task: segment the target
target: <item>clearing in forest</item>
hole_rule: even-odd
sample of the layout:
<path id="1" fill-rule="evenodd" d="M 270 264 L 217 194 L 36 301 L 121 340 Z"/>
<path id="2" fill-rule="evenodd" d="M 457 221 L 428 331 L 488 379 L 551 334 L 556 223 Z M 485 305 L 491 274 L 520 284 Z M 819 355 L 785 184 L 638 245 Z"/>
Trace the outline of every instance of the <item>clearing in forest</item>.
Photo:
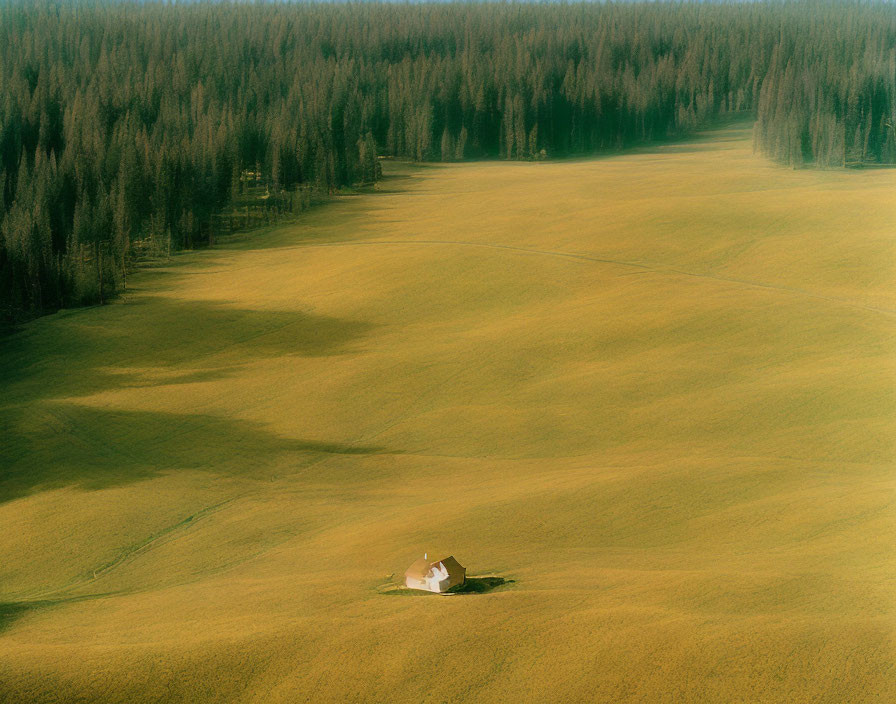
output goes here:
<path id="1" fill-rule="evenodd" d="M 602 159 L 538 163 L 486 163 L 412 167 L 389 163 L 377 192 L 343 198 L 288 225 L 174 260 L 170 266 L 139 272 L 123 302 L 36 319 L 0 347 L 0 701 L 424 701 L 436 692 L 447 701 L 896 701 L 893 659 L 893 513 L 896 170 L 849 172 L 786 169 L 752 155 L 749 129 L 729 128 L 695 140 Z M 387 598 L 383 588 L 423 553 L 461 556 L 472 577 L 492 574 L 502 587 L 449 597 Z"/>

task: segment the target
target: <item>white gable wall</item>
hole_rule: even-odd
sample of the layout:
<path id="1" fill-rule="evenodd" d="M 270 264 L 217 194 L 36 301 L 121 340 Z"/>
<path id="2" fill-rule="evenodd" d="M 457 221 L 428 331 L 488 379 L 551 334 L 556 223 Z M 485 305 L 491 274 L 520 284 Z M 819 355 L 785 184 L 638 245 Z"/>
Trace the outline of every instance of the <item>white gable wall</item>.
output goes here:
<path id="1" fill-rule="evenodd" d="M 436 593 L 440 593 L 448 590 L 451 586 L 448 571 L 442 563 L 438 563 L 432 566 L 429 572 L 423 579 L 419 579 L 411 577 L 406 577 L 406 584 L 409 588 L 430 591 Z"/>

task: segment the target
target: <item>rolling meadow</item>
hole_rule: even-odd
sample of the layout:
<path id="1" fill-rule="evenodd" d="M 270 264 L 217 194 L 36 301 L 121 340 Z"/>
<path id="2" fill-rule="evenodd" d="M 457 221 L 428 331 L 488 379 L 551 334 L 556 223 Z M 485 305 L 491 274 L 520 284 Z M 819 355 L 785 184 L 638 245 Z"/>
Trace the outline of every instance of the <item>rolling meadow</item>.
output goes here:
<path id="1" fill-rule="evenodd" d="M 735 124 L 683 141 L 592 159 L 422 165 L 382 159 L 384 178 L 374 187 L 309 211 L 294 223 L 221 239 L 208 251 L 182 253 L 129 277 L 127 291 L 111 305 L 63 311 L 31 321 L 0 341 L 0 702 L 662 702 L 883 702 L 896 700 L 893 534 L 896 342 L 896 169 L 796 170 L 754 154 L 750 125 Z M 415 596 L 389 589 L 421 554 L 456 557 L 472 576 L 507 580 L 487 593 Z"/>

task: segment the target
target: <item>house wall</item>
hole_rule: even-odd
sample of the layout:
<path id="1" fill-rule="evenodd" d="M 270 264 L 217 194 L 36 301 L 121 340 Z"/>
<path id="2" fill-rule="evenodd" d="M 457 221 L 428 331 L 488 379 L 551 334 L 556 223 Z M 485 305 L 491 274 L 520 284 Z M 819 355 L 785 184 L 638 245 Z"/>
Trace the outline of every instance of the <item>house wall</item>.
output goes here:
<path id="1" fill-rule="evenodd" d="M 406 577 L 406 586 L 413 589 L 417 589 L 428 590 L 427 584 L 425 580 L 420 580 L 410 577 Z"/>
<path id="2" fill-rule="evenodd" d="M 406 577 L 405 583 L 408 588 L 429 591 L 436 593 L 443 593 L 455 586 L 461 584 L 465 581 L 465 572 L 460 572 L 462 573 L 453 575 L 449 574 L 440 582 L 424 579 L 419 579 L 412 577 Z"/>

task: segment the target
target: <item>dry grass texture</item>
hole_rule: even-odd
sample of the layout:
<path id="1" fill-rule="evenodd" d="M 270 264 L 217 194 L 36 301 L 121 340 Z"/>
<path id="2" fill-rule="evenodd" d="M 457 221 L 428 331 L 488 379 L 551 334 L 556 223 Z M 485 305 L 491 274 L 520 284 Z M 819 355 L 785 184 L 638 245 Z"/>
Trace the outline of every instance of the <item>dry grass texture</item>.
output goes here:
<path id="1" fill-rule="evenodd" d="M 751 155 L 748 129 L 732 128 L 699 140 L 611 158 L 560 163 L 490 163 L 414 168 L 395 166 L 378 193 L 348 197 L 287 226 L 135 275 L 126 303 L 44 317 L 2 342 L 0 422 L 0 701 L 7 702 L 686 702 L 895 702 L 893 560 L 896 172 L 787 171 Z M 513 581 L 489 593 L 407 599 L 386 598 L 381 587 L 422 553 L 456 555 L 473 575 L 496 575 Z"/>

